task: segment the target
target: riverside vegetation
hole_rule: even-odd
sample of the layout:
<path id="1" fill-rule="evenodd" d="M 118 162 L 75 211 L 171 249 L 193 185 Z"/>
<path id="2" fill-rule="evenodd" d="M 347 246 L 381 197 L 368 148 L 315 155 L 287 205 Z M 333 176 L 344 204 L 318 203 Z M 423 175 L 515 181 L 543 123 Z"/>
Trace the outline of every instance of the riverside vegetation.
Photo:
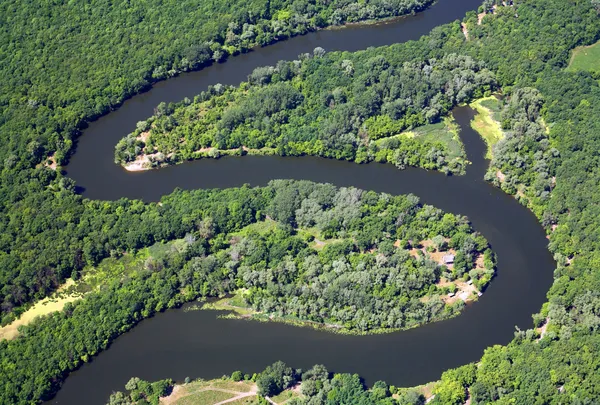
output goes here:
<path id="1" fill-rule="evenodd" d="M 276 154 L 284 156 L 311 155 L 364 162 L 375 161 L 392 163 L 401 168 L 408 165 L 451 172 L 464 172 L 465 153 L 440 139 L 400 136 L 403 130 L 437 122 L 456 105 L 487 94 L 495 88 L 495 76 L 479 62 L 468 56 L 450 54 L 438 59 L 408 62 L 383 51 L 366 57 L 360 53 L 335 53 L 327 56 L 322 48 L 316 48 L 313 55 L 302 55 L 300 60 L 279 63 L 276 67 L 258 67 L 240 87 L 214 85 L 191 101 L 187 99 L 178 104 L 159 104 L 153 117 L 138 123 L 136 130 L 116 145 L 115 162 L 124 164 L 126 168 L 148 168 L 206 156 L 217 157 L 228 151 L 257 154 Z"/>
<path id="2" fill-rule="evenodd" d="M 393 196 L 312 183 L 278 180 L 266 187 L 178 192 L 162 199 L 160 204 L 143 204 L 132 200 L 110 203 L 90 202 L 90 214 L 82 222 L 98 231 L 92 237 L 105 246 L 121 241 L 111 247 L 113 256 L 161 240 L 183 239 L 164 248 L 158 245 L 138 258 L 125 255 L 127 266 L 121 270 L 118 265 L 83 271 L 80 292 L 88 292 L 83 300 L 65 305 L 65 310 L 37 320 L 21 330 L 21 336 L 15 340 L 0 342 L 0 355 L 7 367 L 2 369 L 3 398 L 16 404 L 24 398 L 37 398 L 56 389 L 56 376 L 77 366 L 105 348 L 117 336 L 152 314 L 197 298 L 221 296 L 241 288 L 248 289 L 247 304 L 265 313 L 322 323 L 335 323 L 348 332 L 383 331 L 411 327 L 457 314 L 464 305 L 462 300 L 446 303 L 439 297 L 455 290 L 455 285 L 438 285 L 441 279 L 461 281 L 471 279 L 478 288 L 484 288 L 493 275 L 493 257 L 483 236 L 473 233 L 465 218 L 443 213 L 430 206 L 421 206 L 415 196 Z M 456 255 L 451 270 L 420 251 L 414 258 L 406 248 L 423 240 L 432 240 L 430 252 L 452 250 Z M 320 250 L 308 243 L 314 241 L 314 233 L 323 238 Z M 35 374 L 35 384 L 27 385 L 29 371 Z M 160 239 L 154 236 L 159 229 L 163 232 Z M 475 264 L 481 255 L 483 266 Z M 96 258 L 107 253 L 95 251 Z M 97 209 L 105 214 L 93 215 Z M 94 322 L 100 316 L 103 322 Z"/>
<path id="3" fill-rule="evenodd" d="M 207 381 L 200 380 L 192 382 L 187 377 L 184 384 L 174 385 L 173 380 L 163 380 L 151 383 L 133 376 L 125 386 L 126 391 L 113 393 L 108 400 L 107 405 L 147 404 L 158 404 L 162 401 L 177 405 L 191 404 L 214 405 L 223 400 L 239 398 L 235 404 L 264 405 L 271 403 L 293 405 L 333 404 L 388 405 L 400 404 L 405 405 L 420 405 L 433 401 L 444 404 L 453 403 L 456 395 L 455 388 L 448 385 L 449 377 L 462 384 L 472 382 L 475 372 L 475 366 L 471 364 L 454 370 L 439 382 L 409 389 L 396 387 L 381 381 L 376 382 L 368 389 L 357 374 L 331 373 L 322 365 L 316 365 L 307 370 L 294 369 L 281 362 L 276 362 L 261 372 L 251 375 L 236 371 L 229 376 L 224 376 L 220 379 Z"/>
<path id="4" fill-rule="evenodd" d="M 42 4 L 38 1 L 26 7 L 10 1 L 0 4 L 0 51 L 4 62 L 0 68 L 5 79 L 0 84 L 0 159 L 2 163 L 0 241 L 0 307 L 3 325 L 11 321 L 36 300 L 43 299 L 75 271 L 79 271 L 87 262 L 83 245 L 94 251 L 98 248 L 84 241 L 86 234 L 74 232 L 85 209 L 85 201 L 74 194 L 75 186 L 71 179 L 47 170 L 65 164 L 73 150 L 73 143 L 86 123 L 114 109 L 128 97 L 147 88 L 154 82 L 225 59 L 229 55 L 326 26 L 407 14 L 426 8 L 432 2 L 427 0 L 359 1 L 261 1 L 213 2 L 200 5 L 193 1 L 172 3 L 151 0 L 136 4 L 125 1 L 117 4 L 103 0 L 88 3 Z"/>
<path id="5" fill-rule="evenodd" d="M 478 23 L 477 12 L 468 13 L 464 20 L 470 36 L 467 41 L 458 22 L 437 28 L 421 40 L 357 53 L 365 61 L 380 53 L 390 60 L 423 61 L 455 53 L 483 61 L 513 105 L 506 111 L 506 143 L 494 151 L 494 167 L 509 179 L 499 184 L 531 207 L 547 230 L 558 265 L 546 305 L 534 316 L 532 330 L 518 331 L 510 345 L 489 347 L 478 364 L 445 372 L 435 402 L 457 404 L 470 398 L 471 403 L 552 402 L 590 403 L 599 396 L 600 306 L 600 247 L 597 236 L 600 201 L 597 193 L 599 178 L 600 88 L 592 72 L 567 70 L 570 49 L 595 43 L 600 37 L 598 1 L 523 0 L 514 7 L 501 7 Z M 28 302 L 44 297 L 72 274 L 77 279 L 82 268 L 122 249 L 133 249 L 184 236 L 177 228 L 196 216 L 188 214 L 196 209 L 184 199 L 194 193 L 177 192 L 163 199 L 162 207 L 135 201 L 102 202 L 85 200 L 75 193 L 72 181 L 42 164 L 50 156 L 64 164 L 80 123 L 104 113 L 150 81 L 152 71 L 197 42 L 175 30 L 176 41 L 159 28 L 185 27 L 169 15 L 169 24 L 160 25 L 160 13 L 148 13 L 144 25 L 151 33 L 137 38 L 169 39 L 163 43 L 138 43 L 136 57 L 107 57 L 100 67 L 94 60 L 70 64 L 64 52 L 44 51 L 37 38 L 55 38 L 44 42 L 65 50 L 71 38 L 97 38 L 88 31 L 109 20 L 116 27 L 127 27 L 127 16 L 90 19 L 81 37 L 45 34 L 45 27 L 68 27 L 50 22 L 62 14 L 50 4 L 19 7 L 4 1 L 2 12 L 2 56 L 10 56 L 2 83 L 0 156 L 4 164 L 1 177 L 0 260 L 2 266 L 1 293 L 4 322 L 10 322 Z M 56 391 L 66 373 L 99 351 L 143 317 L 179 302 L 170 298 L 176 278 L 170 265 L 163 270 L 112 282 L 64 310 L 24 327 L 16 340 L 0 342 L 1 403 L 33 403 Z M 108 55 L 128 53 L 130 44 L 96 41 L 90 49 L 100 48 Z M 25 27 L 22 51 L 13 52 L 8 27 Z M 179 200 L 184 217 L 163 215 L 161 210 L 174 209 L 166 202 Z M 215 211 L 237 200 L 238 189 L 225 192 Z M 77 21 L 90 13 L 74 9 L 67 21 Z M 25 23 L 17 24 L 19 13 L 39 13 L 35 18 L 26 14 Z M 47 343 L 59 341 L 70 349 L 64 352 Z M 104 26 L 102 31 L 116 41 L 130 36 L 111 34 Z M 98 336 L 88 326 L 109 327 Z M 98 14 L 106 16 L 106 8 L 96 7 Z M 543 337 L 534 327 L 546 326 Z"/>

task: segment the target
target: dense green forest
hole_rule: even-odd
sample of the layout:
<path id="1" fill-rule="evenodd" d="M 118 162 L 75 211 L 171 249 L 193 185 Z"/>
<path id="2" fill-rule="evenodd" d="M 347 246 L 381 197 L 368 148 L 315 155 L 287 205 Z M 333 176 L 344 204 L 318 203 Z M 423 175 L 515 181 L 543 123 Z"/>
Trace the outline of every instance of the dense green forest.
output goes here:
<path id="1" fill-rule="evenodd" d="M 479 62 L 468 56 L 449 54 L 437 59 L 409 62 L 401 60 L 388 61 L 385 54 L 370 55 L 366 60 L 362 54 L 338 53 L 327 55 L 320 47 L 311 55 L 302 55 L 301 61 L 281 62 L 276 66 L 257 68 L 240 87 L 215 85 L 193 99 L 170 105 L 160 103 L 154 116 L 137 124 L 136 130 L 118 143 L 115 154 L 116 163 L 126 164 L 132 161 L 151 167 L 204 156 L 217 157 L 225 150 L 238 149 L 252 153 L 275 153 L 283 156 L 304 154 L 367 162 L 371 161 L 390 162 L 402 168 L 408 165 L 459 173 L 464 170 L 464 154 L 453 155 L 446 143 L 407 137 L 397 137 L 402 131 L 438 121 L 456 105 L 488 94 L 495 89 L 495 76 Z"/>
<path id="2" fill-rule="evenodd" d="M 0 289 L 4 322 L 10 321 L 28 301 L 45 296 L 66 278 L 107 256 L 161 241 L 184 237 L 202 211 L 209 208 L 214 221 L 232 231 L 247 223 L 245 210 L 230 202 L 244 200 L 244 188 L 222 192 L 223 201 L 212 201 L 208 192 L 176 193 L 164 198 L 162 207 L 124 199 L 116 202 L 87 201 L 74 193 L 74 183 L 62 174 L 37 165 L 52 153 L 63 164 L 81 123 L 106 112 L 156 78 L 165 76 L 175 60 L 183 60 L 183 53 L 206 40 L 192 27 L 219 23 L 219 19 L 202 9 L 197 17 L 183 6 L 87 4 L 79 3 L 22 5 L 12 2 L 0 3 L 0 51 L 3 57 L 0 108 L 0 154 L 3 164 L 0 179 Z M 599 2 L 586 0 L 522 0 L 514 7 L 500 7 L 479 24 L 475 11 L 465 17 L 469 37 L 467 41 L 458 22 L 437 28 L 420 40 L 352 54 L 355 70 L 379 54 L 392 66 L 402 66 L 402 62 L 438 60 L 451 53 L 483 62 L 508 98 L 502 127 L 511 135 L 495 149 L 494 166 L 507 176 L 501 186 L 533 208 L 550 235 L 550 248 L 559 263 L 547 303 L 533 319 L 535 327 L 547 324 L 543 339 L 536 330 L 518 331 L 510 345 L 489 348 L 478 365 L 449 371 L 441 377 L 449 396 L 439 393 L 434 402 L 458 404 L 470 395 L 472 403 L 591 403 L 599 397 L 600 339 L 600 238 L 598 234 L 600 162 L 600 90 L 597 76 L 585 71 L 568 71 L 569 51 L 578 45 L 589 45 L 600 39 Z M 24 329 L 17 340 L 0 342 L 1 403 L 33 403 L 53 392 L 67 372 L 108 346 L 108 342 L 131 327 L 136 321 L 156 311 L 179 304 L 177 266 L 167 263 L 162 270 L 108 283 L 101 291 L 88 295 L 85 300 Z M 339 56 L 327 54 L 312 64 Z M 339 397 L 334 397 L 331 403 L 348 403 Z M 185 199 L 198 194 L 193 206 Z M 232 20 L 225 12 L 223 28 Z M 226 30 L 211 29 L 207 32 L 226 34 Z M 365 388 L 353 387 L 357 396 Z M 62 351 L 63 343 L 73 350 Z"/>
<path id="3" fill-rule="evenodd" d="M 145 0 L 141 2 L 94 0 L 86 3 L 61 1 L 50 3 L 35 1 L 25 6 L 19 2 L 7 1 L 0 4 L 0 51 L 3 61 L 0 71 L 5 79 L 0 84 L 0 104 L 2 119 L 2 138 L 6 144 L 0 153 L 0 159 L 28 167 L 31 162 L 53 153 L 60 164 L 64 163 L 72 151 L 72 144 L 83 122 L 104 114 L 122 103 L 125 98 L 146 88 L 153 82 L 224 60 L 230 55 L 330 25 L 402 15 L 422 10 L 431 4 L 432 0 L 342 0 L 324 1 L 304 0 L 196 1 L 190 0 L 176 1 Z"/>
<path id="4" fill-rule="evenodd" d="M 248 290 L 247 303 L 262 313 L 321 323 L 332 323 L 349 332 L 387 331 L 409 327 L 454 316 L 464 307 L 464 301 L 445 302 L 442 298 L 457 287 L 449 284 L 440 285 L 441 279 L 458 282 L 472 279 L 475 286 L 483 289 L 493 275 L 494 260 L 483 237 L 473 232 L 465 218 L 443 213 L 431 206 L 421 206 L 415 196 L 393 196 L 312 183 L 278 180 L 265 187 L 177 192 L 161 200 L 160 204 L 143 205 L 137 202 L 91 203 L 83 224 L 98 230 L 93 237 L 123 243 L 115 248 L 114 256 L 147 245 L 162 228 L 162 239 L 182 238 L 184 243 L 148 257 L 140 270 L 107 277 L 81 301 L 67 305 L 64 311 L 41 319 L 24 328 L 17 340 L 0 342 L 1 399 L 8 403 L 27 402 L 51 393 L 59 384 L 58 378 L 105 348 L 112 340 L 144 318 L 194 299 L 221 296 L 242 289 Z M 426 240 L 432 241 L 428 252 L 453 252 L 456 259 L 451 269 L 434 260 L 425 249 L 411 256 L 408 248 Z M 487 269 L 474 264 L 480 255 Z M 324 239 L 315 245 L 314 232 Z M 103 234 L 108 224 L 112 227 L 111 233 Z"/>
<path id="5" fill-rule="evenodd" d="M 0 82 L 0 160 L 2 164 L 0 238 L 0 307 L 4 324 L 27 303 L 45 296 L 74 271 L 80 269 L 94 255 L 93 250 L 107 250 L 85 239 L 88 231 L 79 220 L 84 210 L 83 200 L 72 193 L 74 185 L 71 180 L 35 167 L 51 156 L 59 165 L 65 163 L 73 149 L 73 142 L 87 122 L 114 109 L 128 97 L 148 87 L 153 82 L 218 61 L 256 45 L 264 45 L 328 25 L 400 15 L 423 9 L 430 4 L 429 0 L 358 1 L 336 0 L 328 2 L 296 0 L 288 1 L 166 2 L 152 0 L 133 3 L 127 0 L 117 3 L 104 0 L 89 3 L 65 2 L 23 5 L 13 1 L 0 3 L 0 71 L 5 79 Z"/>

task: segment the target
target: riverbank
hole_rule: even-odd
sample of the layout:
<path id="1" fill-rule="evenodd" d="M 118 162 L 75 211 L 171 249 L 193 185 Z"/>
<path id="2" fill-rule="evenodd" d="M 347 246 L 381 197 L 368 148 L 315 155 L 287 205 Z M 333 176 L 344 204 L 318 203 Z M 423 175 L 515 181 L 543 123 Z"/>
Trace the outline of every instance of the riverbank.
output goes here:
<path id="1" fill-rule="evenodd" d="M 440 277 L 438 281 L 430 286 L 426 293 L 419 298 L 420 302 L 428 304 L 439 302 L 445 305 L 444 313 L 430 316 L 429 322 L 441 321 L 450 317 L 458 316 L 465 305 L 475 302 L 483 295 L 483 291 L 495 275 L 494 260 L 491 254 L 485 259 L 483 254 L 478 254 L 474 259 L 474 265 L 473 269 L 460 278 L 449 279 L 452 275 L 454 258 L 460 253 L 451 248 L 442 250 L 434 248 L 431 240 L 424 240 L 406 251 L 417 260 L 425 260 L 435 262 L 445 277 Z M 189 307 L 188 310 L 205 310 L 228 311 L 227 315 L 220 315 L 225 319 L 234 319 L 281 323 L 299 327 L 305 327 L 338 334 L 359 336 L 389 333 L 416 328 L 424 325 L 412 324 L 403 328 L 379 328 L 373 327 L 366 331 L 358 330 L 355 325 L 351 327 L 333 319 L 326 319 L 320 322 L 303 319 L 290 314 L 280 315 L 286 311 L 286 306 L 266 312 L 253 308 L 249 301 L 252 301 L 251 292 L 246 288 L 242 288 L 223 298 L 211 301 L 199 306 Z M 344 240 L 337 240 L 324 242 L 314 237 L 314 230 L 300 230 L 299 234 L 310 235 L 314 249 L 322 249 L 332 243 L 340 243 Z M 394 244 L 395 249 L 402 249 L 403 241 L 397 239 Z M 368 253 L 377 253 L 375 248 Z M 450 241 L 446 238 L 445 245 Z"/>
<path id="2" fill-rule="evenodd" d="M 504 135 L 500 123 L 500 102 L 497 98 L 497 96 L 490 96 L 473 101 L 468 105 L 477 112 L 471 122 L 471 127 L 480 135 L 486 143 L 487 149 L 485 157 L 491 160 L 492 158 L 492 148 L 498 141 L 504 138 Z"/>
<path id="3" fill-rule="evenodd" d="M 447 174 L 464 175 L 467 163 L 464 147 L 459 135 L 460 129 L 456 124 L 452 115 L 444 117 L 437 123 L 422 125 L 398 134 L 375 139 L 371 142 L 378 152 L 363 153 L 356 156 L 354 160 L 358 164 L 373 161 L 381 163 L 393 163 L 395 159 L 395 154 L 398 144 L 405 140 L 415 141 L 420 144 L 427 145 L 442 145 L 447 154 L 446 158 L 450 164 L 437 169 Z M 143 151 L 132 161 L 122 162 L 121 166 L 127 171 L 136 172 L 158 169 L 178 164 L 183 164 L 190 160 L 194 160 L 207 158 L 216 159 L 227 156 L 280 156 L 283 150 L 274 147 L 252 148 L 242 146 L 234 149 L 220 149 L 216 147 L 205 147 L 195 150 L 183 160 L 176 157 L 177 152 L 172 152 L 166 155 L 154 149 L 151 154 Z M 298 151 L 287 152 L 283 155 L 300 156 L 308 156 L 323 153 L 322 142 L 317 141 L 317 145 L 311 145 L 307 143 L 295 145 Z M 142 149 L 148 140 L 149 132 L 144 132 L 137 134 L 133 134 L 134 138 L 133 142 L 139 144 Z M 397 167 L 404 168 L 404 164 Z M 308 151 L 300 151 L 305 148 Z M 309 151 L 314 150 L 315 154 Z"/>

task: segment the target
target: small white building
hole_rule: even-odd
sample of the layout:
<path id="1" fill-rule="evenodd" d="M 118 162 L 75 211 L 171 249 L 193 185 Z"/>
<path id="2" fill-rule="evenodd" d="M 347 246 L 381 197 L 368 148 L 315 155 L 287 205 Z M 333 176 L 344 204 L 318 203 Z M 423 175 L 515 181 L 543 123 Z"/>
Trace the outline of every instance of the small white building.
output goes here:
<path id="1" fill-rule="evenodd" d="M 455 256 L 451 254 L 446 254 L 448 255 L 444 255 L 442 259 L 444 264 L 453 264 L 454 262 Z"/>

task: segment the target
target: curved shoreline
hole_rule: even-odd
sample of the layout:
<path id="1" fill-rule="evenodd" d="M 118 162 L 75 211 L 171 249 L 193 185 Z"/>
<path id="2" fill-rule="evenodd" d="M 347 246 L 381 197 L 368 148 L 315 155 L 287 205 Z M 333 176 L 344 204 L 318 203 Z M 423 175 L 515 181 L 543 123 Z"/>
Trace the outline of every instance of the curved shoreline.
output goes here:
<path id="1" fill-rule="evenodd" d="M 394 194 L 415 194 L 425 203 L 433 205 L 445 211 L 468 216 L 474 229 L 485 235 L 497 257 L 497 275 L 476 305 L 468 305 L 458 317 L 399 332 L 361 336 L 335 334 L 273 322 L 263 323 L 218 318 L 218 312 L 172 310 L 143 321 L 130 331 L 116 339 L 108 349 L 70 375 L 52 403 L 69 404 L 92 398 L 100 404 L 115 387 L 121 387 L 133 374 L 149 381 L 169 377 L 181 380 L 189 374 L 209 379 L 236 369 L 252 371 L 278 359 L 302 368 L 321 362 L 333 370 L 359 373 L 368 382 L 384 380 L 395 385 L 410 386 L 437 379 L 443 370 L 479 359 L 484 349 L 495 344 L 506 344 L 512 339 L 515 325 L 524 329 L 531 327 L 531 314 L 538 311 L 552 282 L 553 259 L 547 248 L 546 234 L 531 211 L 503 192 L 482 180 L 489 163 L 484 157 L 486 147 L 482 139 L 469 125 L 474 112 L 465 107 L 454 110 L 467 154 L 472 162 L 465 176 L 446 176 L 441 173 L 412 168 L 401 171 L 388 164 L 363 164 L 308 157 L 300 158 L 267 156 L 225 157 L 219 160 L 205 159 L 143 173 L 128 173 L 120 168 L 121 177 L 110 179 L 113 183 L 122 179 L 126 188 L 109 190 L 141 195 L 145 200 L 156 200 L 175 187 L 192 188 L 232 187 L 245 184 L 262 185 L 274 178 L 297 178 Z M 227 356 L 220 354 L 226 346 Z"/>
<path id="2" fill-rule="evenodd" d="M 155 201 L 175 188 L 225 188 L 246 184 L 261 185 L 274 178 L 304 179 L 394 194 L 415 193 L 422 201 L 448 212 L 467 215 L 475 228 L 487 238 L 498 258 L 498 275 L 477 304 L 468 306 L 459 317 L 396 333 L 358 337 L 330 334 L 279 324 L 259 324 L 229 320 L 219 320 L 204 311 L 169 311 L 142 322 L 131 331 L 116 339 L 111 347 L 70 375 L 52 403 L 81 403 L 82 399 L 104 401 L 111 389 L 122 386 L 134 374 L 149 380 L 171 377 L 182 380 L 187 374 L 211 378 L 235 369 L 258 370 L 264 364 L 280 359 L 299 368 L 322 362 L 334 370 L 360 373 L 367 381 L 385 380 L 396 385 L 409 386 L 436 379 L 443 370 L 477 360 L 485 348 L 495 344 L 505 344 L 512 339 L 515 325 L 525 329 L 531 326 L 531 314 L 538 311 L 552 282 L 552 274 L 555 264 L 547 248 L 546 234 L 532 213 L 507 194 L 482 180 L 488 163 L 483 156 L 485 149 L 479 135 L 470 129 L 469 122 L 472 115 L 467 109 L 458 109 L 457 114 L 467 155 L 472 162 L 465 176 L 448 177 L 442 174 L 413 168 L 401 171 L 388 164 L 359 164 L 308 157 L 249 156 L 241 158 L 204 159 L 156 170 L 130 173 L 113 163 L 113 146 L 122 136 L 122 129 L 148 115 L 159 100 L 180 100 L 189 92 L 209 84 L 227 80 L 231 83 L 244 78 L 253 68 L 296 53 L 293 42 L 300 42 L 300 46 L 313 46 L 312 40 L 324 41 L 322 34 L 332 34 L 351 46 L 362 46 L 347 40 L 357 33 L 373 32 L 379 40 L 394 23 L 377 27 L 367 26 L 317 32 L 237 57 L 239 64 L 233 61 L 159 83 L 150 91 L 131 98 L 121 108 L 91 124 L 82 138 L 67 170 L 80 186 L 84 196 L 97 199 L 140 198 L 147 201 Z M 215 354 L 226 344 L 229 355 L 219 357 L 217 368 Z M 405 18 L 398 25 L 424 18 L 417 16 Z"/>

